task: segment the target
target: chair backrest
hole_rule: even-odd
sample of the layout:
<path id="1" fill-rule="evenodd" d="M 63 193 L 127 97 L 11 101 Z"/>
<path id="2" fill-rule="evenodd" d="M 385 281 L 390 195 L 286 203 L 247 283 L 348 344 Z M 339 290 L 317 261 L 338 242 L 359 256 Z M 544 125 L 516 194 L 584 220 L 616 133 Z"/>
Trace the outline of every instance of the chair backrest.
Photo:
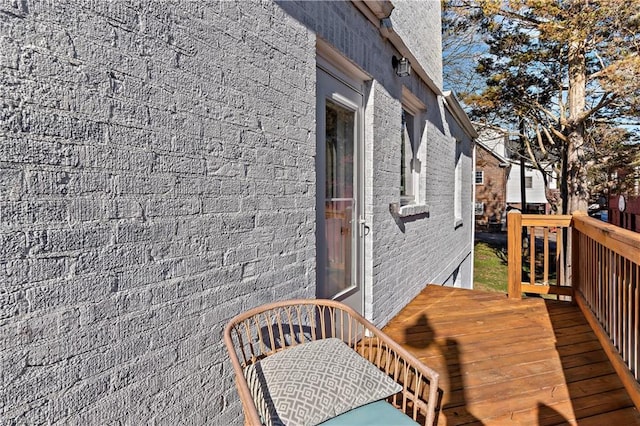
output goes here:
<path id="1" fill-rule="evenodd" d="M 267 304 L 247 311 L 236 316 L 228 323 L 224 333 L 224 340 L 235 372 L 237 389 L 243 406 L 246 424 L 262 424 L 243 372 L 244 368 L 259 360 L 289 347 L 324 338 L 337 337 L 355 348 L 358 337 L 367 334 L 366 320 L 347 306 L 335 301 L 315 299 L 298 299 Z"/>
<path id="2" fill-rule="evenodd" d="M 259 425 L 261 421 L 244 374 L 244 368 L 281 350 L 315 340 L 329 338 L 339 338 L 355 351 L 403 386 L 402 393 L 391 397 L 389 402 L 416 420 L 424 420 L 424 424 L 433 424 L 438 388 L 438 373 L 426 366 L 350 307 L 336 301 L 316 299 L 298 299 L 267 304 L 247 311 L 233 318 L 225 328 L 224 339 L 235 373 L 238 392 L 243 405 L 246 424 Z"/>
<path id="3" fill-rule="evenodd" d="M 225 342 L 229 351 L 234 353 L 243 367 L 283 349 L 300 344 L 324 338 L 334 337 L 339 338 L 352 347 L 372 326 L 367 326 L 366 321 L 350 308 L 338 302 L 316 299 L 301 299 L 264 305 L 241 314 L 232 319 L 225 330 Z"/>

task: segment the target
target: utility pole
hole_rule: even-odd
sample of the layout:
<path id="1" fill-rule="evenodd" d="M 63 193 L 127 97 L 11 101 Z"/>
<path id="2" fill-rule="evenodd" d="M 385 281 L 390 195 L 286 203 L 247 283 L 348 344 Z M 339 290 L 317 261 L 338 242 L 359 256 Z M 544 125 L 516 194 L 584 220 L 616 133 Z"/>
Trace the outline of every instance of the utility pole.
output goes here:
<path id="1" fill-rule="evenodd" d="M 519 124 L 519 135 L 520 149 L 519 153 L 520 161 L 520 184 L 521 206 L 521 210 L 523 214 L 527 213 L 526 208 L 526 198 L 525 175 L 525 168 L 526 164 L 525 160 L 526 148 L 525 150 L 524 130 L 525 132 L 524 124 L 524 120 L 520 117 Z"/>

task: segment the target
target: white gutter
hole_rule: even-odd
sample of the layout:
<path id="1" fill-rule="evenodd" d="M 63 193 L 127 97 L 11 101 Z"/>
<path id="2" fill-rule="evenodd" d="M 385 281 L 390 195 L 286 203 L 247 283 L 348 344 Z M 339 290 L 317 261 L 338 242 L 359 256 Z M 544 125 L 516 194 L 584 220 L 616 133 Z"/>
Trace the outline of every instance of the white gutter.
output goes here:
<path id="1" fill-rule="evenodd" d="M 466 132 L 471 138 L 476 139 L 479 135 L 475 129 L 474 125 L 470 120 L 467 115 L 462 108 L 454 94 L 450 91 L 448 91 L 443 93 L 443 97 L 445 105 L 449 111 L 454 117 L 458 123 Z"/>

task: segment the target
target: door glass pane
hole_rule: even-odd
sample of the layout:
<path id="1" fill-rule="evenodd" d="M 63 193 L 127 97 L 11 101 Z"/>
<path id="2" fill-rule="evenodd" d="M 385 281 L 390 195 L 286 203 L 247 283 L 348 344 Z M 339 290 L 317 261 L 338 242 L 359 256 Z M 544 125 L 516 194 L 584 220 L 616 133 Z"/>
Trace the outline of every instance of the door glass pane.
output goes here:
<path id="1" fill-rule="evenodd" d="M 327 296 L 331 297 L 351 287 L 353 283 L 352 241 L 354 234 L 354 200 L 353 196 L 354 178 L 354 143 L 355 113 L 327 100 L 326 105 L 326 171 L 325 224 L 327 247 L 327 263 L 325 267 L 327 282 Z"/>

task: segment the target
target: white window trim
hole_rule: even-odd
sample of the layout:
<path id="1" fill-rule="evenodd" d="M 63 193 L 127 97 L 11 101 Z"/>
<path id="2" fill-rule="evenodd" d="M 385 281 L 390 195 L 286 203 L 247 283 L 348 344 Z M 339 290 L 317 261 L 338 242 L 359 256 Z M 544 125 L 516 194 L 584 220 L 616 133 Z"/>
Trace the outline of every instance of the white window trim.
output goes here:
<path id="1" fill-rule="evenodd" d="M 412 177 L 413 202 L 403 206 L 398 205 L 397 213 L 400 217 L 404 217 L 429 213 L 429 209 L 426 203 L 426 190 L 424 182 L 426 170 L 426 145 L 427 141 L 426 112 L 427 108 L 425 104 L 406 87 L 402 86 L 402 108 L 412 115 L 414 124 L 413 129 L 414 137 L 420 138 L 420 142 L 418 151 L 415 155 L 416 159 L 421 163 L 421 173 L 413 172 Z M 418 133 L 424 128 L 422 134 Z"/>
<path id="2" fill-rule="evenodd" d="M 455 144 L 456 147 L 455 154 L 457 157 L 455 162 L 454 179 L 454 222 L 456 228 L 461 225 L 463 221 L 462 206 L 462 156 L 461 141 L 456 139 Z"/>
<path id="3" fill-rule="evenodd" d="M 476 174 L 474 177 L 475 186 L 476 185 L 484 185 L 484 171 L 482 170 L 476 170 Z M 477 182 L 477 174 L 480 173 L 481 175 L 481 182 Z"/>

